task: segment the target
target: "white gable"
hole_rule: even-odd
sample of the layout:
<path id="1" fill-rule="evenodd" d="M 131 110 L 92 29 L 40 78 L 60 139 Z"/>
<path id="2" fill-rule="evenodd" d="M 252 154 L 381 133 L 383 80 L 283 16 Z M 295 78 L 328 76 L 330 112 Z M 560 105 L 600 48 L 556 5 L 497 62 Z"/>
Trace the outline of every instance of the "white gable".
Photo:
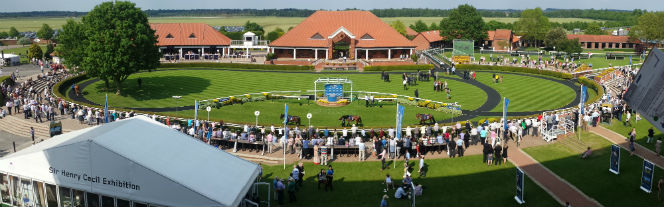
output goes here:
<path id="1" fill-rule="evenodd" d="M 341 27 L 337 29 L 334 33 L 329 36 L 328 39 L 334 38 L 337 35 L 342 32 L 344 33 L 351 38 L 353 38 L 354 40 L 355 37 L 352 33 L 345 28 L 346 27 L 341 26 Z"/>

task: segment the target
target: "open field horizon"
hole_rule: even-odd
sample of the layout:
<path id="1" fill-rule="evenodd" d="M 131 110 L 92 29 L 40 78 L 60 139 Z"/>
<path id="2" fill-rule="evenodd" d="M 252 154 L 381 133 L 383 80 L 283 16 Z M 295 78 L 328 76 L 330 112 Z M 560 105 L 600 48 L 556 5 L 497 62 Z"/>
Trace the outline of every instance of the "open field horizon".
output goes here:
<path id="1" fill-rule="evenodd" d="M 247 21 L 255 22 L 262 26 L 267 33 L 279 27 L 285 30 L 292 26 L 296 26 L 307 17 L 286 17 L 264 16 L 237 16 L 227 17 L 221 16 L 219 17 L 161 17 L 149 18 L 150 23 L 205 23 L 214 26 L 242 26 Z M 11 26 L 16 27 L 18 31 L 36 31 L 40 29 L 41 25 L 45 23 L 55 29 L 60 29 L 66 23 L 67 19 L 71 19 L 80 20 L 80 18 L 70 18 L 66 17 L 54 18 L 46 18 L 41 17 L 37 18 L 0 18 L 0 31 L 8 31 Z M 401 20 L 407 26 L 413 24 L 420 19 L 428 25 L 435 22 L 437 24 L 444 18 L 440 17 L 383 17 L 382 20 L 388 24 L 397 20 Z M 591 22 L 602 22 L 597 20 L 577 18 L 548 18 L 552 22 L 572 22 L 576 21 Z M 519 18 L 506 18 L 484 17 L 485 22 L 495 20 L 500 22 L 511 23 L 517 21 Z"/>

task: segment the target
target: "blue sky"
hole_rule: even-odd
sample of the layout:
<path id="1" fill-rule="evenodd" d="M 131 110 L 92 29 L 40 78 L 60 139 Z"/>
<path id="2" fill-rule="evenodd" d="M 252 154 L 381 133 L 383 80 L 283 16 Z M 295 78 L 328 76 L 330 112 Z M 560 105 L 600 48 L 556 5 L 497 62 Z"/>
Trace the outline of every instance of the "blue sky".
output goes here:
<path id="1" fill-rule="evenodd" d="M 591 8 L 598 9 L 617 9 L 626 10 L 639 9 L 656 10 L 660 11 L 664 10 L 664 2 L 660 0 L 130 0 L 143 9 L 203 9 L 222 8 L 254 8 L 258 9 L 271 8 L 295 8 L 318 9 L 333 9 L 356 8 L 363 9 L 386 8 L 437 8 L 444 9 L 456 7 L 457 5 L 467 3 L 481 9 L 519 9 L 539 7 L 544 8 L 558 8 L 569 9 L 574 8 L 587 9 Z M 0 4 L 0 12 L 45 11 L 88 11 L 101 2 L 110 0 L 2 0 Z"/>

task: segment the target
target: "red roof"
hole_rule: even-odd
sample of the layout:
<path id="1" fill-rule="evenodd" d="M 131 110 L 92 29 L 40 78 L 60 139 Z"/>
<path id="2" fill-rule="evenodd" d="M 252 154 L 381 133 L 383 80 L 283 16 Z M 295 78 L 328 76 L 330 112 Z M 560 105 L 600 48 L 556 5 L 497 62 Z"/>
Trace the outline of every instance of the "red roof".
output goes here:
<path id="1" fill-rule="evenodd" d="M 494 40 L 495 32 L 496 31 L 487 31 L 488 35 L 488 39 L 489 41 L 493 41 Z"/>
<path id="2" fill-rule="evenodd" d="M 623 36 L 603 35 L 592 35 L 568 34 L 567 37 L 569 39 L 574 39 L 578 38 L 580 43 L 581 42 L 596 42 L 615 43 L 629 43 L 629 37 L 627 36 Z"/>
<path id="3" fill-rule="evenodd" d="M 428 31 L 420 32 L 420 33 L 424 38 L 430 42 L 435 42 L 444 40 L 442 39 L 444 38 L 440 35 L 440 31 L 438 30 L 431 30 L 433 31 Z"/>
<path id="4" fill-rule="evenodd" d="M 158 46 L 178 46 L 191 45 L 200 46 L 223 45 L 230 45 L 231 40 L 227 37 L 207 24 L 201 23 L 165 23 L 161 24 L 150 24 L 155 33 L 158 37 Z"/>
<path id="5" fill-rule="evenodd" d="M 507 29 L 496 29 L 495 34 L 494 40 L 509 40 L 512 35 L 512 31 Z"/>
<path id="6" fill-rule="evenodd" d="M 409 27 L 406 27 L 406 34 L 409 36 L 413 37 L 417 35 L 418 33 L 414 30 Z"/>
<path id="7" fill-rule="evenodd" d="M 362 48 L 383 47 L 416 47 L 409 40 L 369 11 L 317 11 L 304 20 L 298 25 L 270 44 L 271 47 L 328 47 L 328 37 L 338 32 L 349 32 L 357 41 L 356 47 Z M 366 40 L 360 39 L 367 34 L 374 39 Z M 323 38 L 311 38 L 317 34 Z"/>

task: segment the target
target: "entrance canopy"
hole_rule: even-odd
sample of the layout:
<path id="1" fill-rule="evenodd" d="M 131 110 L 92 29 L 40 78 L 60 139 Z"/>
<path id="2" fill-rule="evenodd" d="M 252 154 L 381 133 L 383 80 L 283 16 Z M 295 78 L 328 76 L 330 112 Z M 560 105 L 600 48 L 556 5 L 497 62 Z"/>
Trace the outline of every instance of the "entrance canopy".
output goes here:
<path id="1" fill-rule="evenodd" d="M 258 174 L 258 166 L 185 135 L 146 117 L 140 116 L 72 132 L 57 136 L 0 159 L 0 172 L 15 176 L 108 196 L 166 206 L 238 206 L 246 194 Z"/>

